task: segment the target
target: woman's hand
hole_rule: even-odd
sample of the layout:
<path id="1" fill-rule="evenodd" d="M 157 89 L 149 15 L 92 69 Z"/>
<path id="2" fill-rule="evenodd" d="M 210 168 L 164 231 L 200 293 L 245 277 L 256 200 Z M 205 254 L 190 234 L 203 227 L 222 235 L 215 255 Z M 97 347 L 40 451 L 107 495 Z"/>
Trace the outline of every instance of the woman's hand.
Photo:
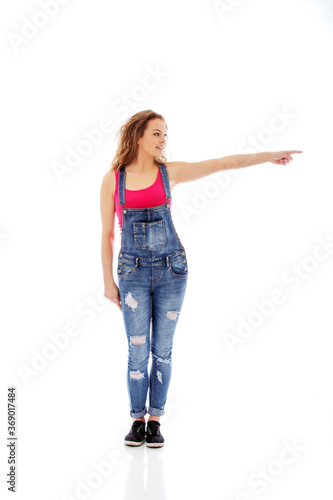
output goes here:
<path id="1" fill-rule="evenodd" d="M 291 161 L 289 160 L 293 160 L 292 156 L 291 155 L 295 153 L 302 153 L 302 151 L 294 150 L 288 150 L 290 151 L 285 151 L 275 152 L 271 153 L 272 157 L 269 161 L 275 164 L 281 164 L 285 165 Z"/>
<path id="2" fill-rule="evenodd" d="M 104 290 L 104 294 L 106 298 L 107 298 L 113 303 L 119 307 L 120 311 L 122 311 L 120 300 L 119 290 L 118 287 L 114 281 L 105 284 Z"/>

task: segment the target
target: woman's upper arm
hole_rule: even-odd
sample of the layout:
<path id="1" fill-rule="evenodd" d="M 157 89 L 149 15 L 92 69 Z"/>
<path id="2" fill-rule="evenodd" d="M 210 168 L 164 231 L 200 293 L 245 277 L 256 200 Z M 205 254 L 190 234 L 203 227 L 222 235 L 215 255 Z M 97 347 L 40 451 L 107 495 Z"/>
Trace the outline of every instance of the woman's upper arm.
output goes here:
<path id="1" fill-rule="evenodd" d="M 104 176 L 102 180 L 101 188 L 100 193 L 100 206 L 102 225 L 102 232 L 114 237 L 114 228 L 115 208 L 114 201 L 115 179 L 115 175 L 114 170 L 109 170 Z"/>
<path id="2" fill-rule="evenodd" d="M 227 163 L 223 158 L 218 159 L 212 159 L 196 162 L 185 162 L 181 161 L 167 162 L 165 164 L 167 167 L 170 179 L 170 184 L 171 182 L 175 185 L 181 183 L 193 181 L 215 173 L 220 170 L 224 169 L 228 167 Z"/>

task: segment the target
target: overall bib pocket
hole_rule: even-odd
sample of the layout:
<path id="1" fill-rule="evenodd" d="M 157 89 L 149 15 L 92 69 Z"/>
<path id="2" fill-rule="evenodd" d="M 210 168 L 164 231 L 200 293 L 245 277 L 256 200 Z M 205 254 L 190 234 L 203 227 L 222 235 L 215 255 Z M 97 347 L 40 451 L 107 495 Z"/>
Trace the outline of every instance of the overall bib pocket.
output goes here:
<path id="1" fill-rule="evenodd" d="M 165 231 L 164 220 L 162 219 L 157 221 L 151 222 L 133 222 L 134 243 L 137 249 L 149 249 L 161 247 L 166 245 L 166 235 Z"/>

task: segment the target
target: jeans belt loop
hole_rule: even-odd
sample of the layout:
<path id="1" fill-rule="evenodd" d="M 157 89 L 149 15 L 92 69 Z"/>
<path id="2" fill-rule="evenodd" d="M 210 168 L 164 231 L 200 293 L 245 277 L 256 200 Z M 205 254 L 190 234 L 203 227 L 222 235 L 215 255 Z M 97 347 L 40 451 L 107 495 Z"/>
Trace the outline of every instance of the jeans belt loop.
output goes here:
<path id="1" fill-rule="evenodd" d="M 135 260 L 135 267 L 138 267 L 139 263 L 139 258 L 136 257 Z"/>
<path id="2" fill-rule="evenodd" d="M 166 264 L 168 268 L 169 266 L 169 256 L 166 256 Z"/>

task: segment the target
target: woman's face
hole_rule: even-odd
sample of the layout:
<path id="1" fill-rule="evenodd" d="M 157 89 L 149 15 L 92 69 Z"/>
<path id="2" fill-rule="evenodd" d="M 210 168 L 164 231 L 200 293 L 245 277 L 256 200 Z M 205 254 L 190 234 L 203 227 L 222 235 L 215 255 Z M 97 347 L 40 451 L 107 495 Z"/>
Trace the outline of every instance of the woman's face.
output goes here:
<path id="1" fill-rule="evenodd" d="M 160 156 L 164 153 L 164 149 L 166 144 L 167 130 L 165 122 L 161 119 L 156 118 L 148 121 L 146 130 L 143 135 L 138 141 L 139 150 L 152 155 L 154 157 Z"/>

